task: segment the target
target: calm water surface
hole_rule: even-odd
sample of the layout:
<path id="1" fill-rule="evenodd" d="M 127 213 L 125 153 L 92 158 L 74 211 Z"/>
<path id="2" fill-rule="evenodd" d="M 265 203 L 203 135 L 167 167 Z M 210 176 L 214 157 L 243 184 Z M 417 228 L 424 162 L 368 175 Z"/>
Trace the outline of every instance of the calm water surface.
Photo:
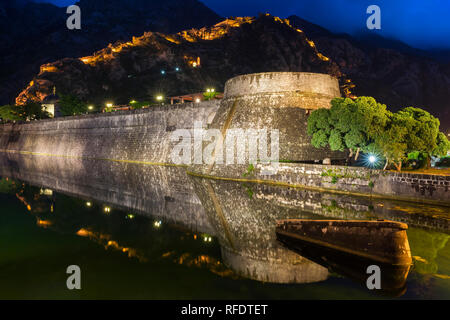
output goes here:
<path id="1" fill-rule="evenodd" d="M 450 259 L 449 208 L 334 195 L 289 188 L 206 180 L 187 176 L 183 168 L 140 165 L 116 162 L 5 154 L 0 155 L 0 299 L 13 299 L 228 299 L 450 299 Z M 369 291 L 364 285 L 313 262 L 280 245 L 275 239 L 275 220 L 285 218 L 322 219 L 387 219 L 405 222 L 409 225 L 408 236 L 414 263 L 406 280 L 405 289 L 395 293 Z M 82 290 L 69 291 L 66 287 L 66 268 L 70 265 L 80 265 L 82 277 Z"/>

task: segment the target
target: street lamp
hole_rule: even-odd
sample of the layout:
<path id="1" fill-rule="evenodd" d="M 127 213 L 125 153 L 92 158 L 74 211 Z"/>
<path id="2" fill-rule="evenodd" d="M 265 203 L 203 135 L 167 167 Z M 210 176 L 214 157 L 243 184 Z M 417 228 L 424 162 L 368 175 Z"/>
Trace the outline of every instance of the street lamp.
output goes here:
<path id="1" fill-rule="evenodd" d="M 207 100 L 211 99 L 215 97 L 215 89 L 213 88 L 207 88 L 206 90 L 206 94 L 204 94 L 204 95 Z"/>
<path id="2" fill-rule="evenodd" d="M 370 168 L 374 168 L 378 166 L 380 158 L 375 154 L 367 154 L 369 155 L 365 155 L 365 157 L 363 160 L 365 166 Z"/>

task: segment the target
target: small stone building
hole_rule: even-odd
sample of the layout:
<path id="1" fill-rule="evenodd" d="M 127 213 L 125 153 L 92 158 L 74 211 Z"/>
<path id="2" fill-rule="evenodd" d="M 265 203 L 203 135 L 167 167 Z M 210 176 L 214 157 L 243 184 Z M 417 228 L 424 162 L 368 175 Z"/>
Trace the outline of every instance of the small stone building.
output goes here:
<path id="1" fill-rule="evenodd" d="M 51 116 L 52 117 L 57 117 L 61 116 L 59 109 L 58 102 L 59 102 L 59 98 L 56 94 L 52 94 L 46 97 L 45 97 L 41 104 L 43 110 L 48 112 Z"/>

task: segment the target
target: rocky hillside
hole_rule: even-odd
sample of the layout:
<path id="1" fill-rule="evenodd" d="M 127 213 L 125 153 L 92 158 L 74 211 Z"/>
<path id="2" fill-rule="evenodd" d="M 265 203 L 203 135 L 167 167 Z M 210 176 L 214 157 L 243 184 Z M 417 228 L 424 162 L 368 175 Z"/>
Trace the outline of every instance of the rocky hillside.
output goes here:
<path id="1" fill-rule="evenodd" d="M 166 96 L 204 91 L 208 87 L 214 87 L 218 90 L 222 90 L 226 80 L 240 74 L 269 71 L 304 71 L 326 73 L 341 77 L 338 66 L 316 50 L 314 43 L 309 40 L 302 31 L 292 27 L 289 22 L 267 15 L 256 18 L 238 18 L 225 20 L 211 27 L 189 30 L 170 35 L 157 32 L 148 32 L 140 37 L 134 37 L 126 42 L 116 42 L 90 56 L 79 58 L 67 58 L 41 66 L 40 72 L 23 92 L 17 98 L 17 103 L 24 103 L 31 100 L 39 101 L 52 92 L 53 85 L 59 93 L 71 93 L 91 102 L 103 105 L 107 101 L 118 103 L 128 103 L 131 99 L 140 100 L 153 100 L 156 95 L 162 94 Z"/>
<path id="2" fill-rule="evenodd" d="M 187 28 L 196 28 L 212 25 L 222 20 L 217 14 L 196 0 L 81 0 L 77 3 L 81 9 L 81 30 L 67 30 L 66 25 L 66 20 L 69 16 L 66 12 L 66 8 L 61 8 L 45 3 L 34 3 L 29 0 L 0 0 L 0 105 L 13 102 L 16 96 L 39 71 L 40 65 L 67 57 L 78 57 L 90 54 L 105 47 L 110 43 L 116 41 L 126 41 L 135 35 L 140 35 L 149 30 L 170 33 L 177 32 Z"/>
<path id="3" fill-rule="evenodd" d="M 18 104 L 31 100 L 42 100 L 56 86 L 58 92 L 76 94 L 92 103 L 103 104 L 107 101 L 126 104 L 130 99 L 148 100 L 160 94 L 167 96 L 202 91 L 209 86 L 221 90 L 226 80 L 240 74 L 271 71 L 307 71 L 333 74 L 339 78 L 343 95 L 351 96 L 369 95 L 395 109 L 411 105 L 425 108 L 441 119 L 441 126 L 445 131 L 450 129 L 450 67 L 426 57 L 418 51 L 400 43 L 378 39 L 357 40 L 347 35 L 336 35 L 320 27 L 294 16 L 284 20 L 268 15 L 262 15 L 257 18 L 238 18 L 225 20 L 211 27 L 192 29 L 172 34 L 149 31 L 142 36 L 114 43 L 90 56 L 79 58 L 67 58 L 41 66 L 40 72 L 17 98 Z"/>

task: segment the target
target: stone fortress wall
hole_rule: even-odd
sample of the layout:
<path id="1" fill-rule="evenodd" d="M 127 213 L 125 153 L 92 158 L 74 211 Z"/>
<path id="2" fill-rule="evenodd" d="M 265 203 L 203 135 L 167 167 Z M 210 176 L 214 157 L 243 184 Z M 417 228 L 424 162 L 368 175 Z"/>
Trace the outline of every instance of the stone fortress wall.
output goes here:
<path id="1" fill-rule="evenodd" d="M 250 174 L 246 165 L 235 166 L 215 171 L 214 175 L 202 174 L 188 169 L 188 173 L 194 176 L 200 176 L 226 180 L 237 180 L 243 182 L 254 182 L 303 188 L 313 191 L 355 196 L 359 195 L 376 199 L 382 199 L 401 200 L 411 202 L 450 206 L 450 176 L 443 175 L 385 171 L 360 167 L 350 167 L 334 165 L 328 165 L 301 163 L 280 163 L 276 166 L 262 163 L 256 165 Z"/>
<path id="2" fill-rule="evenodd" d="M 227 81 L 223 101 L 218 100 L 172 105 L 164 105 L 145 109 L 50 119 L 19 124 L 0 125 L 0 151 L 51 156 L 120 161 L 153 164 L 172 164 L 171 153 L 177 141 L 172 141 L 173 132 L 178 129 L 192 130 L 195 122 L 201 122 L 204 127 L 218 129 L 223 133 L 232 128 L 253 129 L 265 128 L 280 130 L 279 160 L 302 161 L 323 160 L 324 158 L 339 159 L 345 158 L 345 154 L 312 147 L 306 132 L 307 118 L 311 110 L 321 107 L 329 107 L 331 99 L 340 95 L 337 79 L 325 74 L 274 72 L 238 76 Z M 403 173 L 373 172 L 363 168 L 351 168 L 293 163 L 281 163 L 283 170 L 272 176 L 261 175 L 258 168 L 252 176 L 247 176 L 245 180 L 320 188 L 326 191 L 348 191 L 356 194 L 395 197 L 409 201 L 435 201 L 445 205 L 450 205 L 449 187 L 450 177 L 435 175 L 431 176 Z M 199 175 L 240 180 L 247 169 L 247 165 L 216 165 L 210 166 L 201 165 L 188 168 L 188 172 Z"/>
<path id="3" fill-rule="evenodd" d="M 279 130 L 279 160 L 306 161 L 321 160 L 325 158 L 338 159 L 344 159 L 346 155 L 342 152 L 333 152 L 327 148 L 316 149 L 310 143 L 310 137 L 306 134 L 307 119 L 311 111 L 318 108 L 330 108 L 330 101 L 336 97 L 340 97 L 340 92 L 338 80 L 330 75 L 299 72 L 270 72 L 238 76 L 227 81 L 225 85 L 224 98 L 210 128 L 220 129 L 222 133 L 232 129 L 256 129 Z M 268 145 L 272 138 L 268 137 Z M 237 139 L 244 140 L 244 136 Z"/>
<path id="4" fill-rule="evenodd" d="M 138 161 L 156 163 L 171 163 L 171 152 L 177 141 L 171 141 L 172 132 L 178 129 L 192 129 L 195 122 L 200 122 L 205 126 L 211 122 L 219 106 L 219 100 L 213 100 L 200 103 L 188 103 L 172 105 L 165 105 L 144 109 L 68 117 L 57 118 L 18 124 L 10 124 L 0 125 L 0 149 L 4 151 L 33 153 L 57 156 L 115 160 Z"/>

